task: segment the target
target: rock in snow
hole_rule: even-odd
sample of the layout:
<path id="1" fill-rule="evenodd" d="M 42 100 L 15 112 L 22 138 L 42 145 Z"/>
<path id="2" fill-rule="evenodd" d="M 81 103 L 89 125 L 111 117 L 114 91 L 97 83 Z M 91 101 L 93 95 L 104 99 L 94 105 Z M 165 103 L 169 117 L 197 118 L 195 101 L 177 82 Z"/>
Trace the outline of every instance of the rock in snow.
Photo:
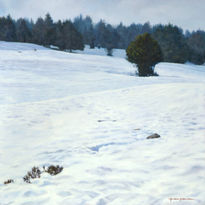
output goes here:
<path id="1" fill-rule="evenodd" d="M 156 133 L 153 134 L 147 137 L 147 139 L 151 139 L 160 138 L 160 135 Z"/>

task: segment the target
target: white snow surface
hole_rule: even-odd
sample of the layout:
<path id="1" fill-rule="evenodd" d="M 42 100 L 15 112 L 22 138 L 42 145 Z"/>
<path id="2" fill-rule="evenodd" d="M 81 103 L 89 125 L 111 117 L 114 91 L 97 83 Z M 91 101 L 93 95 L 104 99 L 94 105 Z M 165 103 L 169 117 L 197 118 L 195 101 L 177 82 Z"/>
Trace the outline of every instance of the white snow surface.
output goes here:
<path id="1" fill-rule="evenodd" d="M 95 47 L 94 49 L 90 49 L 90 46 L 89 45 L 85 45 L 85 47 L 83 51 L 79 50 L 75 51 L 75 53 L 83 54 L 94 55 L 107 56 L 107 50 L 103 48 L 99 48 Z M 124 58 L 126 57 L 126 53 L 125 50 L 121 49 L 113 49 L 112 51 L 113 57 L 119 57 Z"/>
<path id="2" fill-rule="evenodd" d="M 112 57 L 82 54 L 74 54 L 51 50 L 31 44 L 0 42 L 0 201 L 0 205 L 39 205 L 43 204 L 76 205 L 164 205 L 175 204 L 186 205 L 205 204 L 205 66 L 199 66 L 165 63 L 161 63 L 156 66 L 156 71 L 160 77 L 138 77 L 134 76 L 136 68 L 123 58 L 118 57 L 125 55 L 120 50 L 116 51 L 122 54 Z M 54 177 L 44 173 L 41 178 L 32 180 L 31 184 L 24 183 L 22 178 L 34 166 L 48 166 L 53 164 L 64 166 L 63 171 Z M 149 140 L 145 138 L 154 133 L 160 134 L 161 138 Z M 8 179 L 14 179 L 14 183 L 6 185 L 2 183 Z M 184 198 L 184 200 L 171 200 L 175 198 Z"/>

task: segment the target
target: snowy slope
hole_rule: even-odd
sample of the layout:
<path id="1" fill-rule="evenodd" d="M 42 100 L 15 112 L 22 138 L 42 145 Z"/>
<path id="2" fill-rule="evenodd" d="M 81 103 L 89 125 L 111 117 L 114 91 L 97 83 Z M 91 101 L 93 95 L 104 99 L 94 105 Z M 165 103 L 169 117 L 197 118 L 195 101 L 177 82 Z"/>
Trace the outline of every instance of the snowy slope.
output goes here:
<path id="1" fill-rule="evenodd" d="M 157 65 L 156 70 L 161 77 L 140 78 L 133 76 L 135 68 L 123 58 L 81 54 L 72 54 L 46 49 L 37 45 L 0 42 L 0 170 L 0 205 L 12 204 L 37 205 L 41 204 L 102 205 L 141 205 L 196 204 L 205 205 L 205 199 L 205 67 L 199 66 L 162 63 Z M 33 180 L 32 184 L 23 183 L 22 177 L 34 166 L 51 165 L 49 164 L 61 165 L 65 168 L 58 176 L 43 175 L 40 179 Z M 147 140 L 147 136 L 155 132 L 161 134 L 161 139 Z M 3 182 L 11 177 L 15 180 L 14 184 L 4 185 Z M 176 198 L 190 198 L 194 200 L 170 201 L 171 197 Z"/>
<path id="2" fill-rule="evenodd" d="M 98 49 L 100 48 L 95 47 L 94 49 L 90 49 L 90 46 L 86 45 L 85 46 L 85 47 L 83 51 L 77 50 L 79 51 L 75 51 L 75 53 L 83 54 L 94 55 L 107 56 L 107 52 L 106 49 L 102 48 Z M 113 57 L 119 57 L 124 58 L 126 57 L 126 53 L 125 50 L 121 49 L 113 49 L 113 54 L 112 52 Z"/>

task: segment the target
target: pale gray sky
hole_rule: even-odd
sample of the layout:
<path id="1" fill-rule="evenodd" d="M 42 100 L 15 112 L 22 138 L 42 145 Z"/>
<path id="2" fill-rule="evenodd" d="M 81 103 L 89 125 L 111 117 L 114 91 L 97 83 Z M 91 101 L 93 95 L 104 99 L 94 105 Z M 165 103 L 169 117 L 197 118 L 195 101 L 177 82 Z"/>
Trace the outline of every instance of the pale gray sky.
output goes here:
<path id="1" fill-rule="evenodd" d="M 80 14 L 86 15 L 90 15 L 95 22 L 103 18 L 107 22 L 115 25 L 121 22 L 127 25 L 133 23 L 143 23 L 148 21 L 152 24 L 164 23 L 162 24 L 170 23 L 175 24 L 185 29 L 194 30 L 201 29 L 205 30 L 205 0 L 0 0 L 0 16 L 6 15 L 10 14 L 13 18 L 24 17 L 35 19 L 40 16 L 44 17 L 47 12 L 50 13 L 54 20 L 62 19 L 72 19 Z"/>

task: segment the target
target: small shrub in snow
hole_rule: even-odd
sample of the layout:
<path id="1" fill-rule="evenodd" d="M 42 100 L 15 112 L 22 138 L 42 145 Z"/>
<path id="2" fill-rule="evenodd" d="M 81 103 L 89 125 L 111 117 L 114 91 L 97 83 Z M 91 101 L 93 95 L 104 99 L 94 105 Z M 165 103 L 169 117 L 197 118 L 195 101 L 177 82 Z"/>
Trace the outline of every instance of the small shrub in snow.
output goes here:
<path id="1" fill-rule="evenodd" d="M 58 166 L 60 165 L 54 166 L 52 165 L 50 166 L 46 169 L 47 168 L 43 167 L 45 172 L 46 172 L 53 176 L 59 174 L 61 171 L 62 173 L 63 167 Z"/>
<path id="2" fill-rule="evenodd" d="M 14 183 L 14 180 L 13 179 L 9 179 L 3 183 L 6 185 L 7 184 Z"/>
<path id="3" fill-rule="evenodd" d="M 38 167 L 33 167 L 31 171 L 27 172 L 27 175 L 24 176 L 23 179 L 26 183 L 31 183 L 31 179 L 40 178 L 42 172 L 41 171 Z"/>

